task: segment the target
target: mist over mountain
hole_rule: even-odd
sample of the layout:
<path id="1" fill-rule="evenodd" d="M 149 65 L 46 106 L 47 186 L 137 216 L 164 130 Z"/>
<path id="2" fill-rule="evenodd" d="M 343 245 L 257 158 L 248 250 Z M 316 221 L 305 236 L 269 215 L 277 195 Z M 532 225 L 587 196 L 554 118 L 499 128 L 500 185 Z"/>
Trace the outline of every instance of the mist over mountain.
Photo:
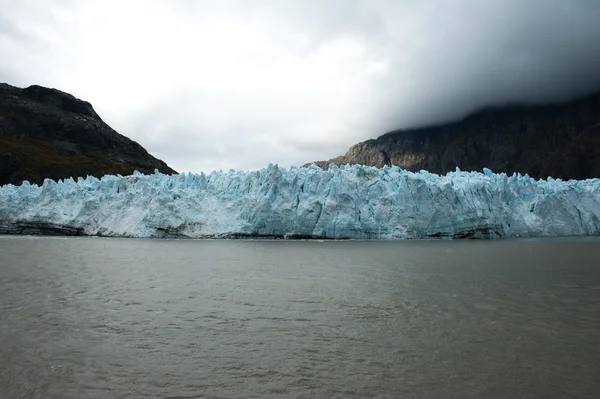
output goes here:
<path id="1" fill-rule="evenodd" d="M 585 179 L 600 176 L 600 92 L 573 101 L 549 105 L 513 105 L 490 107 L 479 110 L 458 121 L 429 127 L 391 131 L 377 138 L 358 143 L 350 148 L 344 155 L 324 161 L 315 162 L 319 167 L 327 168 L 329 164 L 357 164 L 374 166 L 395 165 L 410 171 L 426 170 L 433 173 L 444 174 L 458 167 L 465 171 L 481 171 L 484 166 L 498 172 L 528 174 L 532 177 L 539 178 Z"/>

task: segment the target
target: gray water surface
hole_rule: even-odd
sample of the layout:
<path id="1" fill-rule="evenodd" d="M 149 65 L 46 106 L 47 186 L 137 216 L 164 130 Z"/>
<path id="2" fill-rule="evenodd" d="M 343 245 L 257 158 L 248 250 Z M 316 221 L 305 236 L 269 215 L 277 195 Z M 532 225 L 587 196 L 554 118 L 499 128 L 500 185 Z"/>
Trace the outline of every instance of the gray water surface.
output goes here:
<path id="1" fill-rule="evenodd" d="M 600 398 L 600 239 L 592 238 L 486 241 L 307 242 L 289 241 L 221 241 L 24 237 L 0 236 L 0 398 L 570 398 Z"/>

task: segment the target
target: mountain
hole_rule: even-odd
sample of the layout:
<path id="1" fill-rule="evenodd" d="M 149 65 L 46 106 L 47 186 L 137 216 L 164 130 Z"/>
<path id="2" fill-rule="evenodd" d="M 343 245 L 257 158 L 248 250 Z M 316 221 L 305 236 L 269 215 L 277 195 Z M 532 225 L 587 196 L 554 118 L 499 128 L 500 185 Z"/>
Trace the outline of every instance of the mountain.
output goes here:
<path id="1" fill-rule="evenodd" d="M 539 178 L 585 179 L 600 176 L 600 92 L 567 103 L 550 105 L 516 105 L 486 108 L 472 114 L 457 122 L 422 128 L 391 131 L 377 138 L 358 143 L 350 148 L 345 155 L 326 161 L 314 162 L 320 167 L 327 168 L 329 164 L 357 164 L 381 167 L 385 165 L 396 165 L 410 171 L 426 170 L 438 174 L 444 174 L 458 167 L 463 170 L 480 171 L 485 167 L 497 172 L 528 174 L 532 177 Z"/>
<path id="2" fill-rule="evenodd" d="M 141 145 L 118 133 L 105 123 L 94 110 L 91 104 L 61 91 L 34 85 L 23 89 L 0 82 L 0 185 L 11 183 L 19 185 L 25 180 L 40 184 L 47 178 L 56 180 L 66 178 L 90 175 L 100 177 L 106 174 L 131 174 L 136 170 L 145 173 L 151 173 L 156 169 L 163 173 L 170 174 L 177 173 L 165 163 L 149 154 Z"/>

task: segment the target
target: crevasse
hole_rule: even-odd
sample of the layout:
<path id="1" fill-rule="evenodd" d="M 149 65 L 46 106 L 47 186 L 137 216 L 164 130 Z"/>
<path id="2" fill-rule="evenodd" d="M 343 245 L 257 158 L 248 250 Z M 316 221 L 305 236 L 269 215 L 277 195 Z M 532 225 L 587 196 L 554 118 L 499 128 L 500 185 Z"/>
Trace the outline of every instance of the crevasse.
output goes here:
<path id="1" fill-rule="evenodd" d="M 283 169 L 274 164 L 257 171 L 214 172 L 210 174 L 148 175 L 89 177 L 55 182 L 47 179 L 41 187 L 24 182 L 21 186 L 7 185 L 0 188 L 0 233 L 52 233 L 139 237 L 225 237 L 270 236 L 295 238 L 382 239 L 438 237 L 487 237 L 595 235 L 600 233 L 600 178 L 581 181 L 535 180 L 527 176 L 496 174 L 485 168 L 484 173 L 456 171 L 440 176 L 423 171 L 414 174 L 395 167 L 377 168 L 353 165 L 339 167 L 332 165 L 326 172 L 317 167 Z"/>

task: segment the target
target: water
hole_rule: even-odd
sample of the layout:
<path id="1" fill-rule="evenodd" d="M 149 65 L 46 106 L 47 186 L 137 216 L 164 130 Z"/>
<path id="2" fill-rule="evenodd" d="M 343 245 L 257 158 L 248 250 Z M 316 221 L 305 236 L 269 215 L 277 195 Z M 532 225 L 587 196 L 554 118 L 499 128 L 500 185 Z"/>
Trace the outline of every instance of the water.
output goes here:
<path id="1" fill-rule="evenodd" d="M 317 242 L 259 241 L 219 241 L 25 237 L 2 236 L 0 240 L 0 398 L 452 398 L 599 398 L 600 392 L 600 240 L 595 238 L 486 241 Z"/>

